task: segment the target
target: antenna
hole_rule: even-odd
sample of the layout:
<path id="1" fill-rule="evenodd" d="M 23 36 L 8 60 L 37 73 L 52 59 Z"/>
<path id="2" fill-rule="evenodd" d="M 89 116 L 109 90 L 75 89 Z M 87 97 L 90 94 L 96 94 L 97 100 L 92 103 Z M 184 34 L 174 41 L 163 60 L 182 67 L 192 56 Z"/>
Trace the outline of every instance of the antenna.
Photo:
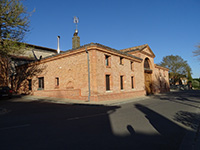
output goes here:
<path id="1" fill-rule="evenodd" d="M 77 25 L 79 21 L 78 17 L 74 16 L 74 22 L 76 25 L 76 30 L 78 30 L 77 27 Z"/>

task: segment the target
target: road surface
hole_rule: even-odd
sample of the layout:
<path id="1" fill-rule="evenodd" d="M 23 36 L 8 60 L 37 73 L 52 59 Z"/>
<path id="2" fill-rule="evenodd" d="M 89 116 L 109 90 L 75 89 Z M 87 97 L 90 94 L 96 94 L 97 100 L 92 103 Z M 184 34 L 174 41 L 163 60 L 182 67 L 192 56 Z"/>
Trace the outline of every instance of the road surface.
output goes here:
<path id="1" fill-rule="evenodd" d="M 173 150 L 181 149 L 179 147 L 185 147 L 183 141 L 189 143 L 191 142 L 190 146 L 194 146 L 193 140 L 186 141 L 186 135 L 191 135 L 195 138 L 199 126 L 200 106 L 200 91 L 186 91 L 182 92 L 175 92 L 159 95 L 151 96 L 144 100 L 134 102 L 124 103 L 116 105 L 105 105 L 65 104 L 51 103 L 44 100 L 37 99 L 31 100 L 27 100 L 23 98 L 14 98 L 10 100 L 4 100 L 0 101 L 0 150 L 38 150 L 42 149 L 53 150 L 64 150 L 69 149 L 86 150 L 84 149 L 101 150 L 122 149 L 127 150 L 132 149 Z"/>

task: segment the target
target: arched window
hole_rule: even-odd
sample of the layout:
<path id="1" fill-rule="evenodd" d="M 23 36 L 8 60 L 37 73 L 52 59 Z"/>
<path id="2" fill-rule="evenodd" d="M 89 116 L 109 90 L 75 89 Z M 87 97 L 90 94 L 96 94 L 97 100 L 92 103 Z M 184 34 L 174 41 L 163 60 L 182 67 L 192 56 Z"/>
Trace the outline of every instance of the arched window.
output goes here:
<path id="1" fill-rule="evenodd" d="M 149 59 L 147 57 L 144 62 L 144 68 L 146 69 L 150 69 Z"/>

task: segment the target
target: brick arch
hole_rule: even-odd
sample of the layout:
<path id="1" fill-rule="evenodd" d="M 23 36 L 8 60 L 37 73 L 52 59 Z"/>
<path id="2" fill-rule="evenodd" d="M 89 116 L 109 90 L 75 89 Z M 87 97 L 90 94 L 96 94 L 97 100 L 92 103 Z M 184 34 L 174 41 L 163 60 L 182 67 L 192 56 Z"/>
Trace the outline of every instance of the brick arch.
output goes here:
<path id="1" fill-rule="evenodd" d="M 152 69 L 151 63 L 148 57 L 147 56 L 144 60 L 144 68 L 147 69 Z"/>

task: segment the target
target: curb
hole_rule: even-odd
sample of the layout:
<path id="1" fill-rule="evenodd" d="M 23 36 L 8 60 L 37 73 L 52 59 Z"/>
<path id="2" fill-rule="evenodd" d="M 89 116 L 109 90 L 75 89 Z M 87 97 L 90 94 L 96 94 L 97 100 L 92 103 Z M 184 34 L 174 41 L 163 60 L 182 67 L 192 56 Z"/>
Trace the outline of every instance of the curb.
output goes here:
<path id="1" fill-rule="evenodd" d="M 46 102 L 62 104 L 71 104 L 73 105 L 78 104 L 82 105 L 80 104 L 87 105 L 93 105 L 110 106 L 115 106 L 124 104 L 133 102 L 137 102 L 137 101 L 149 99 L 151 97 L 139 97 L 128 99 L 117 100 L 103 101 L 98 102 L 94 101 L 89 101 L 91 102 L 79 100 L 66 99 L 58 98 L 43 97 L 31 96 L 29 95 L 27 96 L 22 97 L 22 99 L 26 100 L 42 102 Z"/>

